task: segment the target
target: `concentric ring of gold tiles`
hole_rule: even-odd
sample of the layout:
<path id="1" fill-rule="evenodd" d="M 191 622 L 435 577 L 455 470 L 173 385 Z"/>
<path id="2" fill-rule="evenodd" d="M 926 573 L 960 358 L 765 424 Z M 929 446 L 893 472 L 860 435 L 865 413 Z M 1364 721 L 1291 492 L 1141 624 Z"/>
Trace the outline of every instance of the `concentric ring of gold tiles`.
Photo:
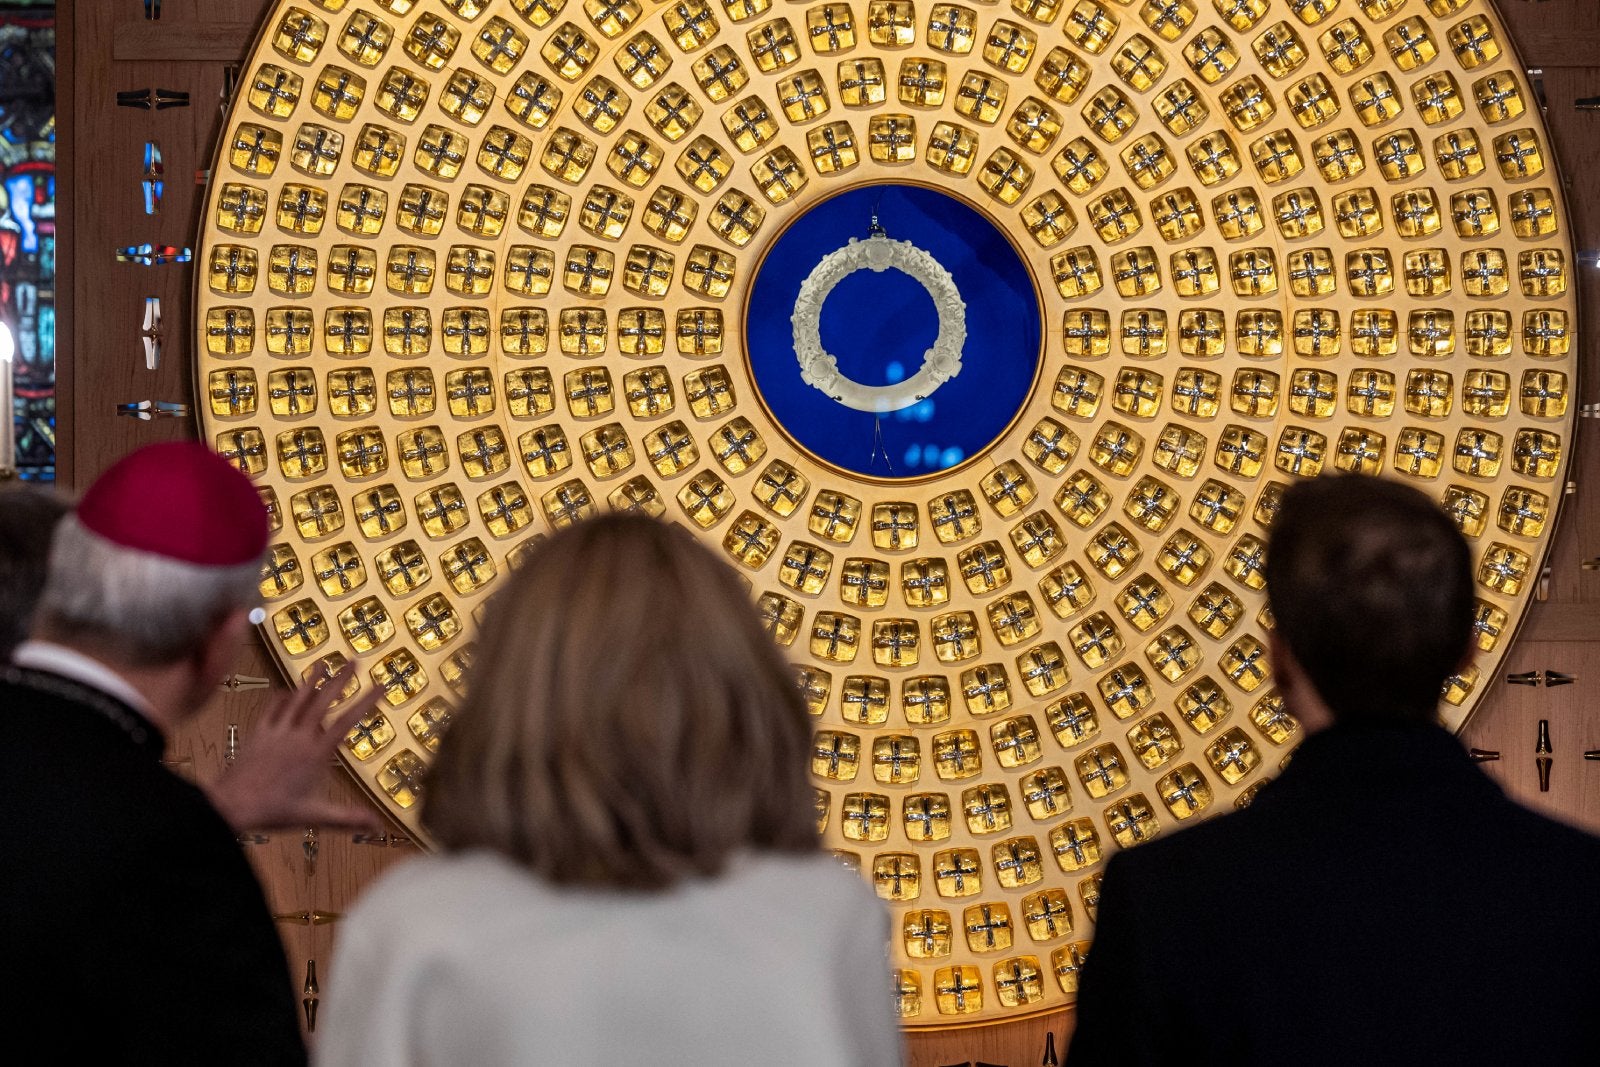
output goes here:
<path id="1" fill-rule="evenodd" d="M 1444 694 L 1443 716 L 1459 727 L 1497 668 L 1537 582 L 1571 451 L 1575 307 L 1567 214 L 1538 107 L 1499 20 L 1484 0 L 860 0 L 810 4 L 744 0 L 285 0 L 274 7 L 242 81 L 213 172 L 200 258 L 197 381 L 209 439 L 260 483 L 280 522 L 264 582 L 272 647 L 296 678 L 354 656 L 388 701 L 345 745 L 345 760 L 395 816 L 414 829 L 418 786 L 459 691 L 484 594 L 539 533 L 605 507 L 639 507 L 691 525 L 745 570 L 773 633 L 796 660 L 816 723 L 817 814 L 826 835 L 895 908 L 896 985 L 908 1025 L 947 1025 L 1015 1016 L 1068 1003 L 1092 926 L 1100 860 L 1110 851 L 1243 802 L 1280 767 L 1298 735 L 1266 677 L 1261 562 L 1276 496 L 1287 479 L 1337 467 L 1404 478 L 1445 502 L 1472 540 L 1480 579 L 1479 663 Z M 819 465 L 792 447 L 755 400 L 741 351 L 743 299 L 764 249 L 786 220 L 833 190 L 884 180 L 931 182 L 1008 224 L 1049 301 L 1044 384 L 987 459 L 928 484 L 874 484 Z"/>

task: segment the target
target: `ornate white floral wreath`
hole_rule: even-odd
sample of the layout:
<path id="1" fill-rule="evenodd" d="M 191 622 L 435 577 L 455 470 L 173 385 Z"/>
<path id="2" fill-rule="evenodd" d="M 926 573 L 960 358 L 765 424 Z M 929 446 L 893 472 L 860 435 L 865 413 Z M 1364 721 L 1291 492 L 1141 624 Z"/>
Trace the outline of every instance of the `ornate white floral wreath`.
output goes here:
<path id="1" fill-rule="evenodd" d="M 856 410 L 881 413 L 902 409 L 923 400 L 961 371 L 961 354 L 966 340 L 965 305 L 951 275 L 931 254 L 908 241 L 891 239 L 879 230 L 863 241 L 853 237 L 848 244 L 824 256 L 802 283 L 792 316 L 793 342 L 803 380 L 837 402 Z M 925 351 L 919 372 L 900 382 L 882 386 L 867 385 L 841 375 L 836 358 L 823 349 L 820 336 L 821 308 L 834 287 L 848 275 L 865 268 L 878 273 L 893 267 L 920 282 L 934 301 L 939 320 L 939 332 L 932 347 Z"/>

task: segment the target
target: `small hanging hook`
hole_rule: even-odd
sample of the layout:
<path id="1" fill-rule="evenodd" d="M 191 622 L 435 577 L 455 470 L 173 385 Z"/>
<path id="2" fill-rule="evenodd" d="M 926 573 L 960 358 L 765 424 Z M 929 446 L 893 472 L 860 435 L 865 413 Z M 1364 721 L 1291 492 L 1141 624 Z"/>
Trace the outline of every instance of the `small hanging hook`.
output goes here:
<path id="1" fill-rule="evenodd" d="M 874 415 L 873 445 L 868 464 L 869 470 L 875 463 L 880 454 L 883 459 L 891 477 L 893 477 L 895 472 L 884 439 L 882 429 L 881 416 Z"/>

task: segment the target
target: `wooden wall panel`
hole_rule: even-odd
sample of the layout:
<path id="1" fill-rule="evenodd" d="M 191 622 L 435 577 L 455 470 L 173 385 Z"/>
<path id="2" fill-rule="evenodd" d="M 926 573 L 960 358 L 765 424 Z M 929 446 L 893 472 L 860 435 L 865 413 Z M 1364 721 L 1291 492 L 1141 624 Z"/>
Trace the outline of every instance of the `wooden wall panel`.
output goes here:
<path id="1" fill-rule="evenodd" d="M 63 487 L 82 487 L 123 454 L 147 442 L 195 436 L 190 417 L 146 422 L 115 415 L 119 403 L 149 399 L 193 404 L 190 306 L 195 272 L 189 266 L 144 266 L 116 263 L 115 249 L 135 244 L 193 245 L 198 226 L 197 171 L 207 170 L 220 124 L 225 67 L 243 57 L 267 0 L 164 0 L 160 21 L 145 21 L 141 0 L 63 0 L 58 9 L 60 216 L 58 468 Z M 333 978 L 328 964 L 337 918 L 383 867 L 415 851 L 404 835 L 357 843 L 351 834 L 317 828 L 313 862 L 306 850 L 308 828 L 267 835 L 247 835 L 245 848 L 257 871 L 282 934 L 296 991 L 304 1001 L 321 999 L 303 992 L 309 961 L 315 960 L 319 994 Z M 231 726 L 240 751 L 248 749 L 257 716 L 285 692 L 284 682 L 259 642 L 253 639 L 240 653 L 232 678 L 260 681 L 226 689 L 172 740 L 168 757 L 177 772 L 203 782 L 224 775 Z M 164 156 L 166 188 L 160 215 L 144 215 L 140 183 L 144 142 L 157 140 Z M 162 360 L 155 372 L 146 369 L 139 334 L 145 296 L 161 298 L 164 328 Z M 158 87 L 190 93 L 190 106 L 147 111 L 116 106 L 117 91 Z M 330 758 L 326 788 L 332 798 L 373 809 L 340 764 Z"/>
<path id="2" fill-rule="evenodd" d="M 1600 96 L 1600 6 L 1583 0 L 1501 0 L 1527 66 L 1541 69 L 1547 108 L 1544 117 L 1558 153 L 1575 228 L 1574 246 L 1588 252 L 1580 275 L 1583 331 L 1578 399 L 1588 404 L 1589 417 L 1579 420 L 1578 450 L 1557 536 L 1547 561 L 1546 598 L 1530 610 L 1505 673 L 1462 734 L 1469 746 L 1501 753 L 1485 769 L 1515 797 L 1556 817 L 1600 833 L 1600 761 L 1585 761 L 1583 751 L 1600 749 L 1600 505 L 1600 406 L 1594 403 L 1600 395 L 1600 272 L 1595 269 L 1600 240 L 1600 110 L 1578 110 L 1575 100 Z M 1540 720 L 1547 720 L 1552 750 L 1549 792 L 1540 791 L 1536 751 Z M 1548 671 L 1576 678 L 1569 685 L 1519 684 L 1506 679 L 1537 671 L 1542 684 Z"/>
<path id="3" fill-rule="evenodd" d="M 226 65 L 242 56 L 267 0 L 164 0 L 160 22 L 143 20 L 141 0 L 61 0 L 58 9 L 60 219 L 58 466 L 63 486 L 80 487 L 124 453 L 144 443 L 194 434 L 191 419 L 144 422 L 115 416 L 116 404 L 145 399 L 192 403 L 189 306 L 194 271 L 182 266 L 146 267 L 115 263 L 114 249 L 134 243 L 192 245 L 197 226 L 195 172 L 209 167 Z M 1520 636 L 1508 673 L 1555 671 L 1576 681 L 1558 686 L 1508 684 L 1502 676 L 1463 734 L 1468 745 L 1501 754 L 1485 768 L 1516 797 L 1567 820 L 1600 832 L 1600 761 L 1585 761 L 1583 752 L 1600 747 L 1600 491 L 1571 491 L 1549 561 L 1548 597 L 1532 610 Z M 1574 109 L 1576 98 L 1600 96 L 1600 7 L 1591 0 L 1499 0 L 1526 65 L 1542 69 L 1548 123 L 1567 181 L 1578 249 L 1600 249 L 1600 111 Z M 338 916 L 383 868 L 413 851 L 407 842 L 356 843 L 351 835 L 318 831 L 314 863 L 307 856 L 305 830 L 247 845 L 283 934 L 297 993 L 303 993 L 308 961 L 315 960 L 320 993 L 338 979 L 326 964 Z M 247 749 L 255 719 L 284 686 L 262 647 L 243 648 L 234 677 L 269 680 L 265 687 L 225 690 L 173 741 L 169 755 L 181 772 L 205 780 L 224 773 L 230 725 Z M 1045 1062 L 1047 1035 L 1064 1052 L 1070 1012 L 986 1027 L 910 1035 L 910 1063 L 920 1067 L 975 1063 L 1027 1067 Z M 1581 277 L 1585 314 L 1580 398 L 1595 406 L 1600 375 L 1600 282 L 1591 256 Z M 158 140 L 166 165 L 166 197 L 159 217 L 143 215 L 139 184 L 143 143 Z M 138 338 L 143 296 L 160 296 L 166 321 L 162 365 L 146 371 Z M 157 87 L 189 92 L 190 107 L 145 111 L 116 107 L 117 91 Z M 1600 461 L 1600 428 L 1593 417 L 1583 420 L 1573 486 L 1588 486 Z M 1552 751 L 1549 792 L 1540 791 L 1535 749 L 1540 721 L 1547 720 Z M 332 762 L 326 786 L 332 796 L 361 803 L 360 791 Z"/>

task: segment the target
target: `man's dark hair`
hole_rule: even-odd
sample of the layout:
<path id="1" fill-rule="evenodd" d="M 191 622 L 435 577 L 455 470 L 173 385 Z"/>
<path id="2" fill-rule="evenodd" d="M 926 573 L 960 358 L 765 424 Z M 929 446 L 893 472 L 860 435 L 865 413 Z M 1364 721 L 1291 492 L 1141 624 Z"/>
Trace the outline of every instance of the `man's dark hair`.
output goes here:
<path id="1" fill-rule="evenodd" d="M 1475 604 L 1470 551 L 1462 534 L 1445 513 L 1423 493 L 1396 482 L 1363 476 L 1333 475 L 1296 483 L 1287 490 L 1272 526 L 1266 570 L 1267 590 L 1277 637 L 1284 642 L 1336 719 L 1342 721 L 1390 719 L 1427 720 L 1434 715 L 1443 682 L 1461 666 L 1471 635 Z"/>
<path id="2" fill-rule="evenodd" d="M 7 661 L 14 649 L 26 636 L 47 576 L 48 561 L 54 531 L 60 519 L 71 510 L 71 504 L 65 497 L 44 489 L 20 484 L 0 491 L 0 663 Z"/>

